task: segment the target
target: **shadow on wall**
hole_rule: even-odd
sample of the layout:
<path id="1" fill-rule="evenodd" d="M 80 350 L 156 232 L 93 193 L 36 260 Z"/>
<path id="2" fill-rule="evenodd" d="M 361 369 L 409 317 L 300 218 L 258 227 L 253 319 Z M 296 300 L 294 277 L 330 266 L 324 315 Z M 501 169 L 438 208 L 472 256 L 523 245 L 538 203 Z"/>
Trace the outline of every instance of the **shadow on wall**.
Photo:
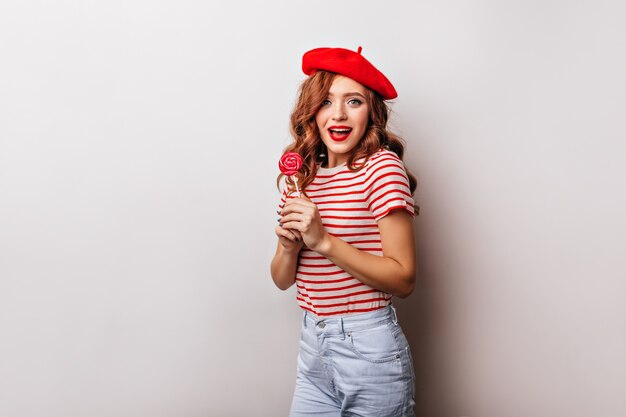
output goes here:
<path id="1" fill-rule="evenodd" d="M 455 386 L 446 380 L 450 374 L 445 363 L 445 355 L 437 349 L 437 342 L 436 335 L 440 333 L 442 314 L 441 306 L 445 304 L 436 290 L 437 275 L 436 271 L 429 270 L 427 261 L 421 257 L 418 243 L 417 255 L 418 265 L 417 283 L 413 294 L 404 299 L 394 298 L 394 305 L 397 310 L 399 319 L 408 340 L 413 358 L 415 375 L 415 417 L 443 417 L 460 416 L 454 404 L 456 395 L 450 388 Z M 417 241 L 423 241 L 426 236 L 420 236 Z M 418 232 L 416 224 L 415 229 L 416 237 Z"/>

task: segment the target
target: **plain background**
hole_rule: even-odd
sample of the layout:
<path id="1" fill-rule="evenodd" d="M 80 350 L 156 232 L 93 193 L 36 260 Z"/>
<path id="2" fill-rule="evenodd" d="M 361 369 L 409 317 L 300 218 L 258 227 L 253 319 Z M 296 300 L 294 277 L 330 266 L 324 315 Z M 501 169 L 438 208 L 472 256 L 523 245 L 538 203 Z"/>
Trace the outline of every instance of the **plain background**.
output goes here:
<path id="1" fill-rule="evenodd" d="M 357 47 L 391 79 L 401 95 L 393 104 L 392 128 L 407 140 L 406 163 L 420 179 L 416 199 L 422 211 L 415 223 L 420 269 L 416 293 L 396 304 L 415 356 L 418 417 L 613 417 L 626 414 L 626 309 L 625 304 L 626 162 L 626 7 L 621 1 L 321 1 L 217 2 L 178 0 L 47 1 L 31 0 L 0 3 L 0 415 L 15 417 L 225 417 L 286 415 L 293 390 L 300 314 L 292 289 L 282 293 L 272 285 L 268 265 L 275 249 L 277 159 L 289 141 L 288 118 L 301 80 L 300 57 L 306 50 L 321 46 Z"/>

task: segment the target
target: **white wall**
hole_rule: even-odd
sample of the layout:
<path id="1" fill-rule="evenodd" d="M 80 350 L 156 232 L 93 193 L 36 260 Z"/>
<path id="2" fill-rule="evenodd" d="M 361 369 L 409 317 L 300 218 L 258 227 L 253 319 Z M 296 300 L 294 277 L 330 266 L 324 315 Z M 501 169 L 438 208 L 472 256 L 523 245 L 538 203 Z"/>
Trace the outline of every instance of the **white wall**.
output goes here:
<path id="1" fill-rule="evenodd" d="M 292 289 L 285 293 L 274 288 L 267 268 L 275 247 L 276 162 L 288 140 L 288 116 L 301 80 L 300 57 L 308 49 L 320 46 L 359 47 L 394 82 L 400 94 L 394 105 L 394 126 L 408 141 L 406 159 L 421 181 L 416 197 L 423 211 L 416 221 L 420 275 L 416 294 L 397 304 L 414 352 L 418 382 L 417 414 L 426 417 L 611 417 L 625 414 L 626 346 L 625 282 L 626 138 L 623 117 L 626 110 L 625 7 L 622 2 L 510 1 L 401 2 L 353 1 L 212 3 L 200 1 L 30 1 L 1 3 L 0 9 L 0 415 L 15 417 L 113 417 L 286 416 L 293 387 L 300 315 Z"/>

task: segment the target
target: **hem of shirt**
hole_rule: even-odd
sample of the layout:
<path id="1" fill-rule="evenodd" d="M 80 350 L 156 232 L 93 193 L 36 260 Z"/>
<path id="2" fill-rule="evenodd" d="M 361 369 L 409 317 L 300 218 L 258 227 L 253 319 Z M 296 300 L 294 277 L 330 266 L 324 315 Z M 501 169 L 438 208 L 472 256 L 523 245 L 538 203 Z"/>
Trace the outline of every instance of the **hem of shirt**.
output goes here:
<path id="1" fill-rule="evenodd" d="M 381 219 L 390 213 L 391 211 L 399 209 L 404 209 L 413 217 L 415 217 L 415 213 L 410 210 L 409 205 L 407 202 L 406 204 L 402 205 L 395 205 L 389 208 L 382 213 L 376 216 L 375 217 L 376 222 L 377 221 Z"/>
<path id="2" fill-rule="evenodd" d="M 320 313 L 313 310 L 314 309 L 307 308 L 299 304 L 297 305 L 303 310 L 309 312 L 319 317 L 338 317 L 347 316 L 366 313 L 379 310 L 387 307 L 392 304 L 391 298 L 389 304 L 380 306 L 376 308 L 368 309 L 359 309 L 348 311 L 344 311 L 337 313 Z"/>

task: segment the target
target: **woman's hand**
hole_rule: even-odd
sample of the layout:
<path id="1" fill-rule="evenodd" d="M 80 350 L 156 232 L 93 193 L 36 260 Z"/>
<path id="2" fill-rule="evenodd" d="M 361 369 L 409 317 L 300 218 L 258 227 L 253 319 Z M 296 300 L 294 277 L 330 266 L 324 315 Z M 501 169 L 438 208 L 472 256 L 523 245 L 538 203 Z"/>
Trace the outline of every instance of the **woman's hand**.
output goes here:
<path id="1" fill-rule="evenodd" d="M 278 288 L 285 290 L 293 285 L 296 277 L 299 255 L 304 243 L 300 231 L 285 229 L 281 223 L 275 227 L 275 232 L 279 240 L 277 246 L 276 252 L 271 263 L 271 273 L 273 281 Z"/>
<path id="2" fill-rule="evenodd" d="M 322 254 L 328 245 L 329 235 L 324 228 L 317 206 L 306 196 L 301 197 L 288 200 L 282 209 L 280 221 L 283 229 L 293 233 L 299 233 L 303 241 L 310 249 Z"/>
<path id="3" fill-rule="evenodd" d="M 303 246 L 303 240 L 301 235 L 299 231 L 295 230 L 290 230 L 286 229 L 280 225 L 275 226 L 275 232 L 279 240 L 279 244 L 282 245 L 283 249 L 286 253 L 299 253 Z"/>

